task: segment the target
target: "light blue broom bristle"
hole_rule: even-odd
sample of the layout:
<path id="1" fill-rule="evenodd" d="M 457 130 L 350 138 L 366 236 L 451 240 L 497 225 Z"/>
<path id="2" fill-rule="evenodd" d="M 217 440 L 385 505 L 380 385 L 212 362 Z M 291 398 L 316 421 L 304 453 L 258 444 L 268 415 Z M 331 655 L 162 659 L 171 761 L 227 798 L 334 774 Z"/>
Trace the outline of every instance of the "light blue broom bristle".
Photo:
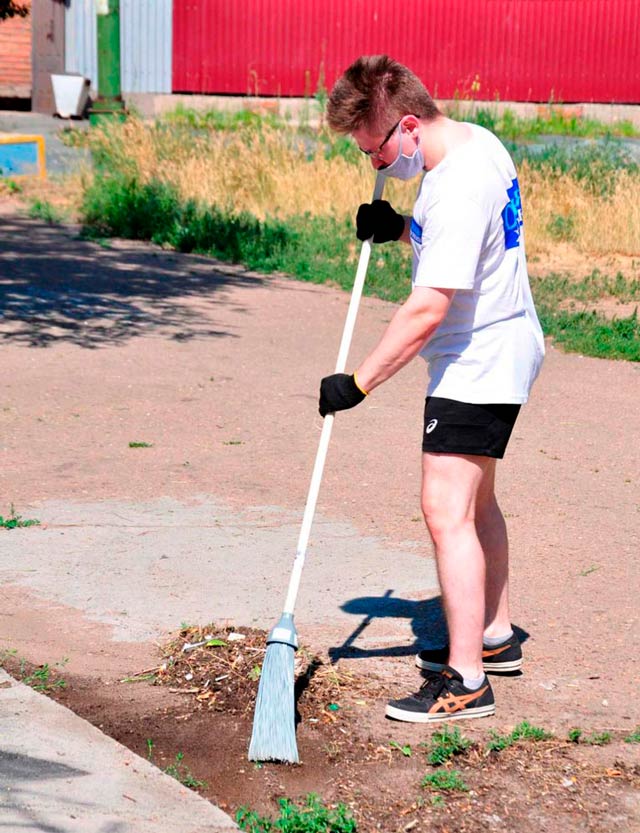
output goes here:
<path id="1" fill-rule="evenodd" d="M 255 710 L 253 728 L 249 751 L 249 761 L 278 761 L 292 763 L 299 763 L 295 727 L 294 674 L 294 659 L 295 651 L 294 646 L 278 642 L 268 644 L 261 673 Z"/>

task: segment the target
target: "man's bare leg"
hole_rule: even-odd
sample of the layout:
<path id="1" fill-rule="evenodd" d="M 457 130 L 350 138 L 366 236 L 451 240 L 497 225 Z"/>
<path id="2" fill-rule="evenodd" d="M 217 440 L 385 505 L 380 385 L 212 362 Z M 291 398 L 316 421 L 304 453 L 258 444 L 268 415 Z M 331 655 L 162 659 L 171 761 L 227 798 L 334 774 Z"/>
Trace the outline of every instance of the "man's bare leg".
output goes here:
<path id="1" fill-rule="evenodd" d="M 483 677 L 482 654 L 482 642 L 485 620 L 485 557 L 476 526 L 476 506 L 479 491 L 486 472 L 495 463 L 490 458 L 473 455 L 423 453 L 422 509 L 436 552 L 437 567 L 449 632 L 450 644 L 449 664 L 467 679 Z"/>
<path id="2" fill-rule="evenodd" d="M 508 579 L 509 566 L 508 543 L 506 524 L 495 495 L 495 482 L 496 460 L 492 458 L 485 470 L 477 495 L 475 520 L 477 533 L 484 555 L 486 568 L 485 585 L 485 603 L 484 636 L 495 637 L 507 635 L 512 630 L 509 610 Z"/>

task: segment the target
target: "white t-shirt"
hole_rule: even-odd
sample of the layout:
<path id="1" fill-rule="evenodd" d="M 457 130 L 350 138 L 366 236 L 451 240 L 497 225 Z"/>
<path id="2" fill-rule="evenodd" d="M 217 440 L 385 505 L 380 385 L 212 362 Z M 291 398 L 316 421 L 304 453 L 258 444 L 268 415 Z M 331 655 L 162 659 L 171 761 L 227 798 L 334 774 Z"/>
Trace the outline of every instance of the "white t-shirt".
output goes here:
<path id="1" fill-rule="evenodd" d="M 430 378 L 427 394 L 478 404 L 525 403 L 544 358 L 544 339 L 532 300 L 526 265 L 521 202 L 515 167 L 506 149 L 492 132 L 471 123 L 472 138 L 448 153 L 438 165 L 424 176 L 414 208 L 410 232 L 413 249 L 413 286 L 457 289 L 445 318 L 420 353 L 429 363 Z"/>

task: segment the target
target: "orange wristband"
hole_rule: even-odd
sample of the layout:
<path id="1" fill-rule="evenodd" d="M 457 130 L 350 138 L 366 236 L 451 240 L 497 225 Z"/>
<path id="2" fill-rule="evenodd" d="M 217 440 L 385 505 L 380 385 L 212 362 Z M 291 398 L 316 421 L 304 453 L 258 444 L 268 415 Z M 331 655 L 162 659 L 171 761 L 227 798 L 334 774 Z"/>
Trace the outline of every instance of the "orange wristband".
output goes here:
<path id="1" fill-rule="evenodd" d="M 357 376 L 355 370 L 353 374 L 354 381 L 357 387 L 365 396 L 369 395 L 367 391 L 362 388 L 360 384 L 358 382 Z"/>

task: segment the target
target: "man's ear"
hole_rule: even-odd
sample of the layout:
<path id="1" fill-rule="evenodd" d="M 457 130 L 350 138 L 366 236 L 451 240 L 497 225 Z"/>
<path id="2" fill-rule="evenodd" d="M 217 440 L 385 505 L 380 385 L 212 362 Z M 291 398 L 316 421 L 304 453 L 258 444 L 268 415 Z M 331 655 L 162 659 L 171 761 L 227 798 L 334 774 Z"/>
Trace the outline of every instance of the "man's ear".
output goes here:
<path id="1" fill-rule="evenodd" d="M 402 131 L 409 134 L 414 134 L 414 132 L 418 130 L 420 126 L 420 119 L 411 113 L 403 118 L 402 123 Z"/>

